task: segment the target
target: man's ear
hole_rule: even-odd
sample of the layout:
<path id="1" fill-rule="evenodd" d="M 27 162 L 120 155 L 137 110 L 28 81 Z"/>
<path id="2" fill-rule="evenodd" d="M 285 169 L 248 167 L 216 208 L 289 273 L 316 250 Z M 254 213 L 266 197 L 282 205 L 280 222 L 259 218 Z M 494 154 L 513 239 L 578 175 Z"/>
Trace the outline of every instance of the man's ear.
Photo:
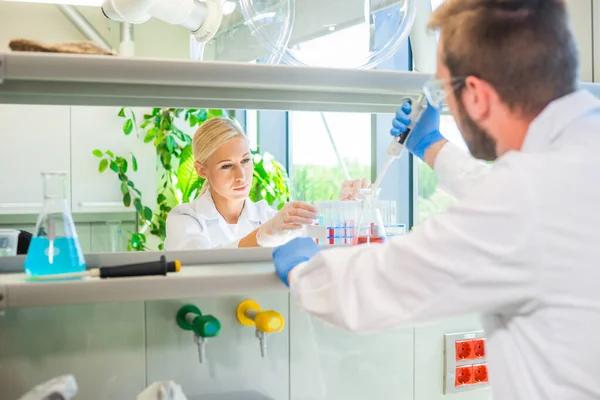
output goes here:
<path id="1" fill-rule="evenodd" d="M 492 99 L 494 90 L 492 86 L 487 82 L 475 77 L 468 77 L 465 82 L 465 89 L 462 93 L 463 99 L 463 104 L 466 111 L 470 118 L 475 121 L 480 121 L 489 115 Z"/>
<path id="2" fill-rule="evenodd" d="M 201 178 L 206 179 L 207 175 L 206 167 L 201 164 L 197 161 L 194 162 L 194 167 L 197 173 Z"/>

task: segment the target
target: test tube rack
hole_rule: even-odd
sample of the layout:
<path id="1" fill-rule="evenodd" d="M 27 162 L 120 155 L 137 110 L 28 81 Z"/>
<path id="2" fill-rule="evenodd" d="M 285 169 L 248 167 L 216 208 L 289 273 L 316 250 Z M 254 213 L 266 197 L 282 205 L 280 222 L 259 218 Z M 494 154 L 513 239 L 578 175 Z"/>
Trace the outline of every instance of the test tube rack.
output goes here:
<path id="1" fill-rule="evenodd" d="M 314 203 L 318 210 L 318 216 L 317 225 L 325 227 L 327 232 L 325 237 L 316 241 L 321 245 L 330 245 L 351 244 L 354 237 L 361 211 L 361 201 L 319 201 Z M 378 200 L 379 206 L 386 232 L 388 238 L 406 234 L 406 225 L 397 222 L 397 206 L 395 201 Z"/>

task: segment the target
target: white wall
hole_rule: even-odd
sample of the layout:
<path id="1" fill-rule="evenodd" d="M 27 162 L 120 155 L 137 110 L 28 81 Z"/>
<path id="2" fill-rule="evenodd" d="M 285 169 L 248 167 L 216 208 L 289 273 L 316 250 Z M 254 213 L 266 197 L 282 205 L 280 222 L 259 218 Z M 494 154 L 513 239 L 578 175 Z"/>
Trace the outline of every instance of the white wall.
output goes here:
<path id="1" fill-rule="evenodd" d="M 36 40 L 51 44 L 60 42 L 85 40 L 85 38 L 58 9 L 55 5 L 45 4 L 10 2 L 0 1 L 0 52 L 7 51 L 10 39 L 20 38 Z M 180 27 L 167 24 L 157 20 L 152 20 L 147 23 L 135 26 L 136 56 L 164 58 L 189 59 L 189 32 Z M 119 39 L 119 24 L 104 17 L 99 7 L 76 7 L 114 48 L 118 49 Z"/>
<path id="2" fill-rule="evenodd" d="M 67 199 L 74 214 L 76 229 L 84 253 L 95 252 L 126 251 L 129 232 L 136 232 L 135 209 L 124 207 L 118 179 L 112 171 L 98 172 L 99 159 L 91 154 L 94 149 L 110 150 L 119 156 L 129 156 L 131 151 L 135 154 L 140 169 L 136 172 L 129 169 L 128 175 L 142 192 L 145 205 L 154 208 L 156 203 L 156 153 L 152 144 L 146 144 L 133 133 L 126 137 L 121 130 L 125 119 L 118 117 L 119 107 L 80 107 L 24 105 L 0 105 L 0 143 L 10 143 L 10 146 L 0 146 L 0 169 L 12 172 L 0 175 L 0 228 L 20 229 L 33 233 L 43 197 L 41 171 L 67 171 L 69 175 Z M 147 109 L 135 109 L 139 120 Z M 114 224 L 121 221 L 119 235 Z"/>
<path id="3" fill-rule="evenodd" d="M 594 60 L 593 19 L 594 15 L 592 11 L 592 0 L 572 0 L 567 2 L 568 9 L 571 17 L 571 21 L 576 40 L 578 45 L 580 60 L 580 79 L 584 82 L 593 82 L 594 70 Z"/>

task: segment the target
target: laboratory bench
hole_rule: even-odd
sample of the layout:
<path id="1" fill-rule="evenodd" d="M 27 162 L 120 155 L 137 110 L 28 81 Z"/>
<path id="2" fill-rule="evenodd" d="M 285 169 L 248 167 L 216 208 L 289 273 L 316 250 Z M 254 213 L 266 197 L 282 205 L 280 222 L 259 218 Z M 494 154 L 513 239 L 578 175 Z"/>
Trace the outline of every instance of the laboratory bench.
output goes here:
<path id="1" fill-rule="evenodd" d="M 68 281 L 26 281 L 23 271 L 24 256 L 0 258 L 0 387 L 5 399 L 15 399 L 37 384 L 62 374 L 73 374 L 79 386 L 80 399 L 132 399 L 154 381 L 172 380 L 180 384 L 189 399 L 271 399 L 278 400 L 391 398 L 418 400 L 444 399 L 442 369 L 444 332 L 481 329 L 476 317 L 467 317 L 428 327 L 396 329 L 378 333 L 356 334 L 333 328 L 311 317 L 299 308 L 285 286 L 274 273 L 270 249 L 219 249 L 203 251 L 86 254 L 87 268 L 153 261 L 163 254 L 170 260 L 182 260 L 182 271 L 161 276 L 106 279 L 90 278 Z M 266 332 L 266 355 L 262 356 L 256 326 L 242 325 L 238 313 L 243 304 L 253 305 L 263 311 L 274 312 L 281 321 L 280 331 Z M 218 335 L 206 338 L 200 364 L 198 343 L 194 339 L 197 331 L 182 329 L 181 312 L 185 310 L 219 320 Z M 460 394 L 458 399 L 482 400 L 489 398 L 489 389 L 480 389 Z"/>
<path id="2" fill-rule="evenodd" d="M 275 274 L 271 255 L 272 249 L 265 248 L 228 250 L 222 249 L 206 251 L 149 252 L 106 253 L 90 254 L 85 255 L 87 268 L 107 267 L 130 264 L 158 261 L 161 255 L 165 255 L 168 261 L 179 260 L 182 264 L 181 271 L 163 276 L 151 276 L 105 279 L 87 277 L 75 280 L 39 281 L 26 280 L 26 275 L 23 271 L 24 256 L 0 258 L 0 312 L 6 309 L 21 307 L 52 306 L 87 303 L 142 301 L 218 296 L 257 292 L 287 291 L 286 287 Z"/>

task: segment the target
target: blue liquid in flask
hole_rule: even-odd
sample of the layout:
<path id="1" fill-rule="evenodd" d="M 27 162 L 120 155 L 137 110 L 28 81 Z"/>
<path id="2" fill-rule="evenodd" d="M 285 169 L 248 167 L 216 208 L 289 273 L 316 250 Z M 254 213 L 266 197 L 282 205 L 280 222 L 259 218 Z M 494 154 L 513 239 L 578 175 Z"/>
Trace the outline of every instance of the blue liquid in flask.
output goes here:
<path id="1" fill-rule="evenodd" d="M 42 174 L 44 189 L 44 203 L 37 222 L 34 236 L 30 242 L 25 263 L 25 272 L 31 276 L 39 276 L 79 272 L 86 270 L 86 265 L 66 197 L 67 191 L 67 174 L 62 172 L 46 172 Z"/>
<path id="2" fill-rule="evenodd" d="M 50 240 L 44 237 L 36 237 L 31 240 L 25 264 L 25 269 L 27 274 L 31 276 L 37 276 L 66 273 L 81 272 L 87 268 L 77 239 L 64 237 L 57 237 L 52 244 L 54 248 L 50 249 Z"/>

